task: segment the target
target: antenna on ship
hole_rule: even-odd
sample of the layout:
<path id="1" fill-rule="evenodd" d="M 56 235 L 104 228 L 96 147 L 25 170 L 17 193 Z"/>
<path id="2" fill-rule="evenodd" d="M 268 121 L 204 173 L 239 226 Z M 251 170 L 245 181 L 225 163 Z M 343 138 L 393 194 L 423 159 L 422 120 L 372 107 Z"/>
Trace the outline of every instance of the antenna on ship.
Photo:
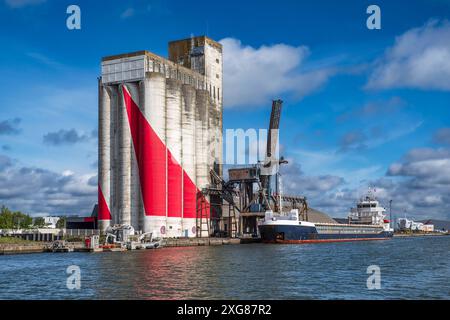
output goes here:
<path id="1" fill-rule="evenodd" d="M 390 199 L 389 202 L 389 213 L 390 225 L 393 229 L 394 227 L 394 223 L 392 219 L 392 199 Z"/>

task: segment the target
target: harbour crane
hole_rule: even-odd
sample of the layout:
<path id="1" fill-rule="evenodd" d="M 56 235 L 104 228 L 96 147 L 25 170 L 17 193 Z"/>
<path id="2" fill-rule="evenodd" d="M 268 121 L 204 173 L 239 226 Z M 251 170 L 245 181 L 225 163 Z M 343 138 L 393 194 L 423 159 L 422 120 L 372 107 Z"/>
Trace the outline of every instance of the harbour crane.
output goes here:
<path id="1" fill-rule="evenodd" d="M 258 220 L 264 218 L 266 211 L 282 212 L 282 203 L 288 203 L 294 208 L 298 208 L 302 214 L 306 214 L 307 208 L 306 199 L 301 197 L 282 195 L 280 188 L 280 176 L 279 169 L 280 165 L 288 163 L 284 158 L 278 155 L 279 147 L 279 131 L 282 106 L 282 100 L 272 100 L 272 106 L 267 137 L 267 146 L 263 160 L 251 165 L 238 168 L 229 168 L 227 182 L 213 170 L 210 171 L 210 183 L 201 193 L 202 198 L 216 196 L 220 201 L 213 204 L 222 208 L 220 217 L 211 220 L 211 225 L 218 226 L 213 228 L 213 233 L 224 234 L 229 237 L 258 237 L 258 232 L 257 228 Z M 197 209 L 197 225 L 202 225 L 208 218 L 207 213 L 208 207 L 200 205 Z"/>

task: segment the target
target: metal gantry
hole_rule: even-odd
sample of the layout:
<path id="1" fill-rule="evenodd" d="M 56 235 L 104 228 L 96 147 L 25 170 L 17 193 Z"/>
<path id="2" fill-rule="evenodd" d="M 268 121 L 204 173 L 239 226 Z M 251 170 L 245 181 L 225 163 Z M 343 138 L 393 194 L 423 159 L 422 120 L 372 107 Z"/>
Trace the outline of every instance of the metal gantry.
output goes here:
<path id="1" fill-rule="evenodd" d="M 306 198 L 302 197 L 281 195 L 279 166 L 288 162 L 276 154 L 278 147 L 278 134 L 282 105 L 282 100 L 273 100 L 272 105 L 272 110 L 270 118 L 266 155 L 264 160 L 246 167 L 229 169 L 229 180 L 225 182 L 216 171 L 210 170 L 210 184 L 199 192 L 197 203 L 197 237 L 203 236 L 204 221 L 209 219 L 208 228 L 208 235 L 211 235 L 211 228 L 214 235 L 225 235 L 229 237 L 258 237 L 258 219 L 265 218 L 265 211 L 282 212 L 284 203 L 293 209 L 298 209 L 303 220 L 308 220 L 308 209 Z M 225 229 L 225 221 L 227 221 L 227 229 L 222 231 L 222 221 Z M 228 216 L 224 216 L 223 211 L 228 211 Z M 239 219 L 239 228 L 236 224 Z"/>

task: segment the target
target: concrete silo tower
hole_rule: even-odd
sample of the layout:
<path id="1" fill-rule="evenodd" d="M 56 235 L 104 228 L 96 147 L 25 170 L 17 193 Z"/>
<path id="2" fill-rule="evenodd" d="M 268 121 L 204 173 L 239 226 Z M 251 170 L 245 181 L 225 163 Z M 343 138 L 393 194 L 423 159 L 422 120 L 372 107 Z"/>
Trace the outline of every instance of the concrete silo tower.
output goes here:
<path id="1" fill-rule="evenodd" d="M 151 232 L 156 236 L 168 237 L 197 236 L 196 214 L 196 200 L 200 190 L 209 183 L 209 170 L 214 169 L 221 175 L 222 151 L 222 45 L 206 37 L 196 37 L 169 43 L 169 60 L 147 51 L 141 51 L 102 58 L 102 76 L 99 85 L 99 225 L 104 231 L 110 224 L 130 224 L 137 230 Z"/>

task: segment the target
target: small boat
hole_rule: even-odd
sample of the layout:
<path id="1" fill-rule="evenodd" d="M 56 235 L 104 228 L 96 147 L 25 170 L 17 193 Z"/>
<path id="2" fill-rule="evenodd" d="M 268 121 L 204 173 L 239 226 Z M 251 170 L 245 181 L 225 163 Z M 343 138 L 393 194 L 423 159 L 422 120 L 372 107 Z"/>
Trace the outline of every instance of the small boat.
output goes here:
<path id="1" fill-rule="evenodd" d="M 121 244 L 105 244 L 107 245 L 102 245 L 101 244 L 100 249 L 101 247 L 104 252 L 119 252 L 126 251 L 127 249 L 126 247 Z"/>
<path id="2" fill-rule="evenodd" d="M 61 240 L 57 240 L 52 243 L 46 248 L 46 251 L 56 253 L 74 252 L 74 248 L 73 245 L 70 245 L 65 242 L 67 241 Z"/>
<path id="3" fill-rule="evenodd" d="M 157 240 L 154 240 L 150 242 L 144 243 L 142 244 L 145 249 L 155 249 L 163 246 L 163 240 L 161 239 Z"/>

